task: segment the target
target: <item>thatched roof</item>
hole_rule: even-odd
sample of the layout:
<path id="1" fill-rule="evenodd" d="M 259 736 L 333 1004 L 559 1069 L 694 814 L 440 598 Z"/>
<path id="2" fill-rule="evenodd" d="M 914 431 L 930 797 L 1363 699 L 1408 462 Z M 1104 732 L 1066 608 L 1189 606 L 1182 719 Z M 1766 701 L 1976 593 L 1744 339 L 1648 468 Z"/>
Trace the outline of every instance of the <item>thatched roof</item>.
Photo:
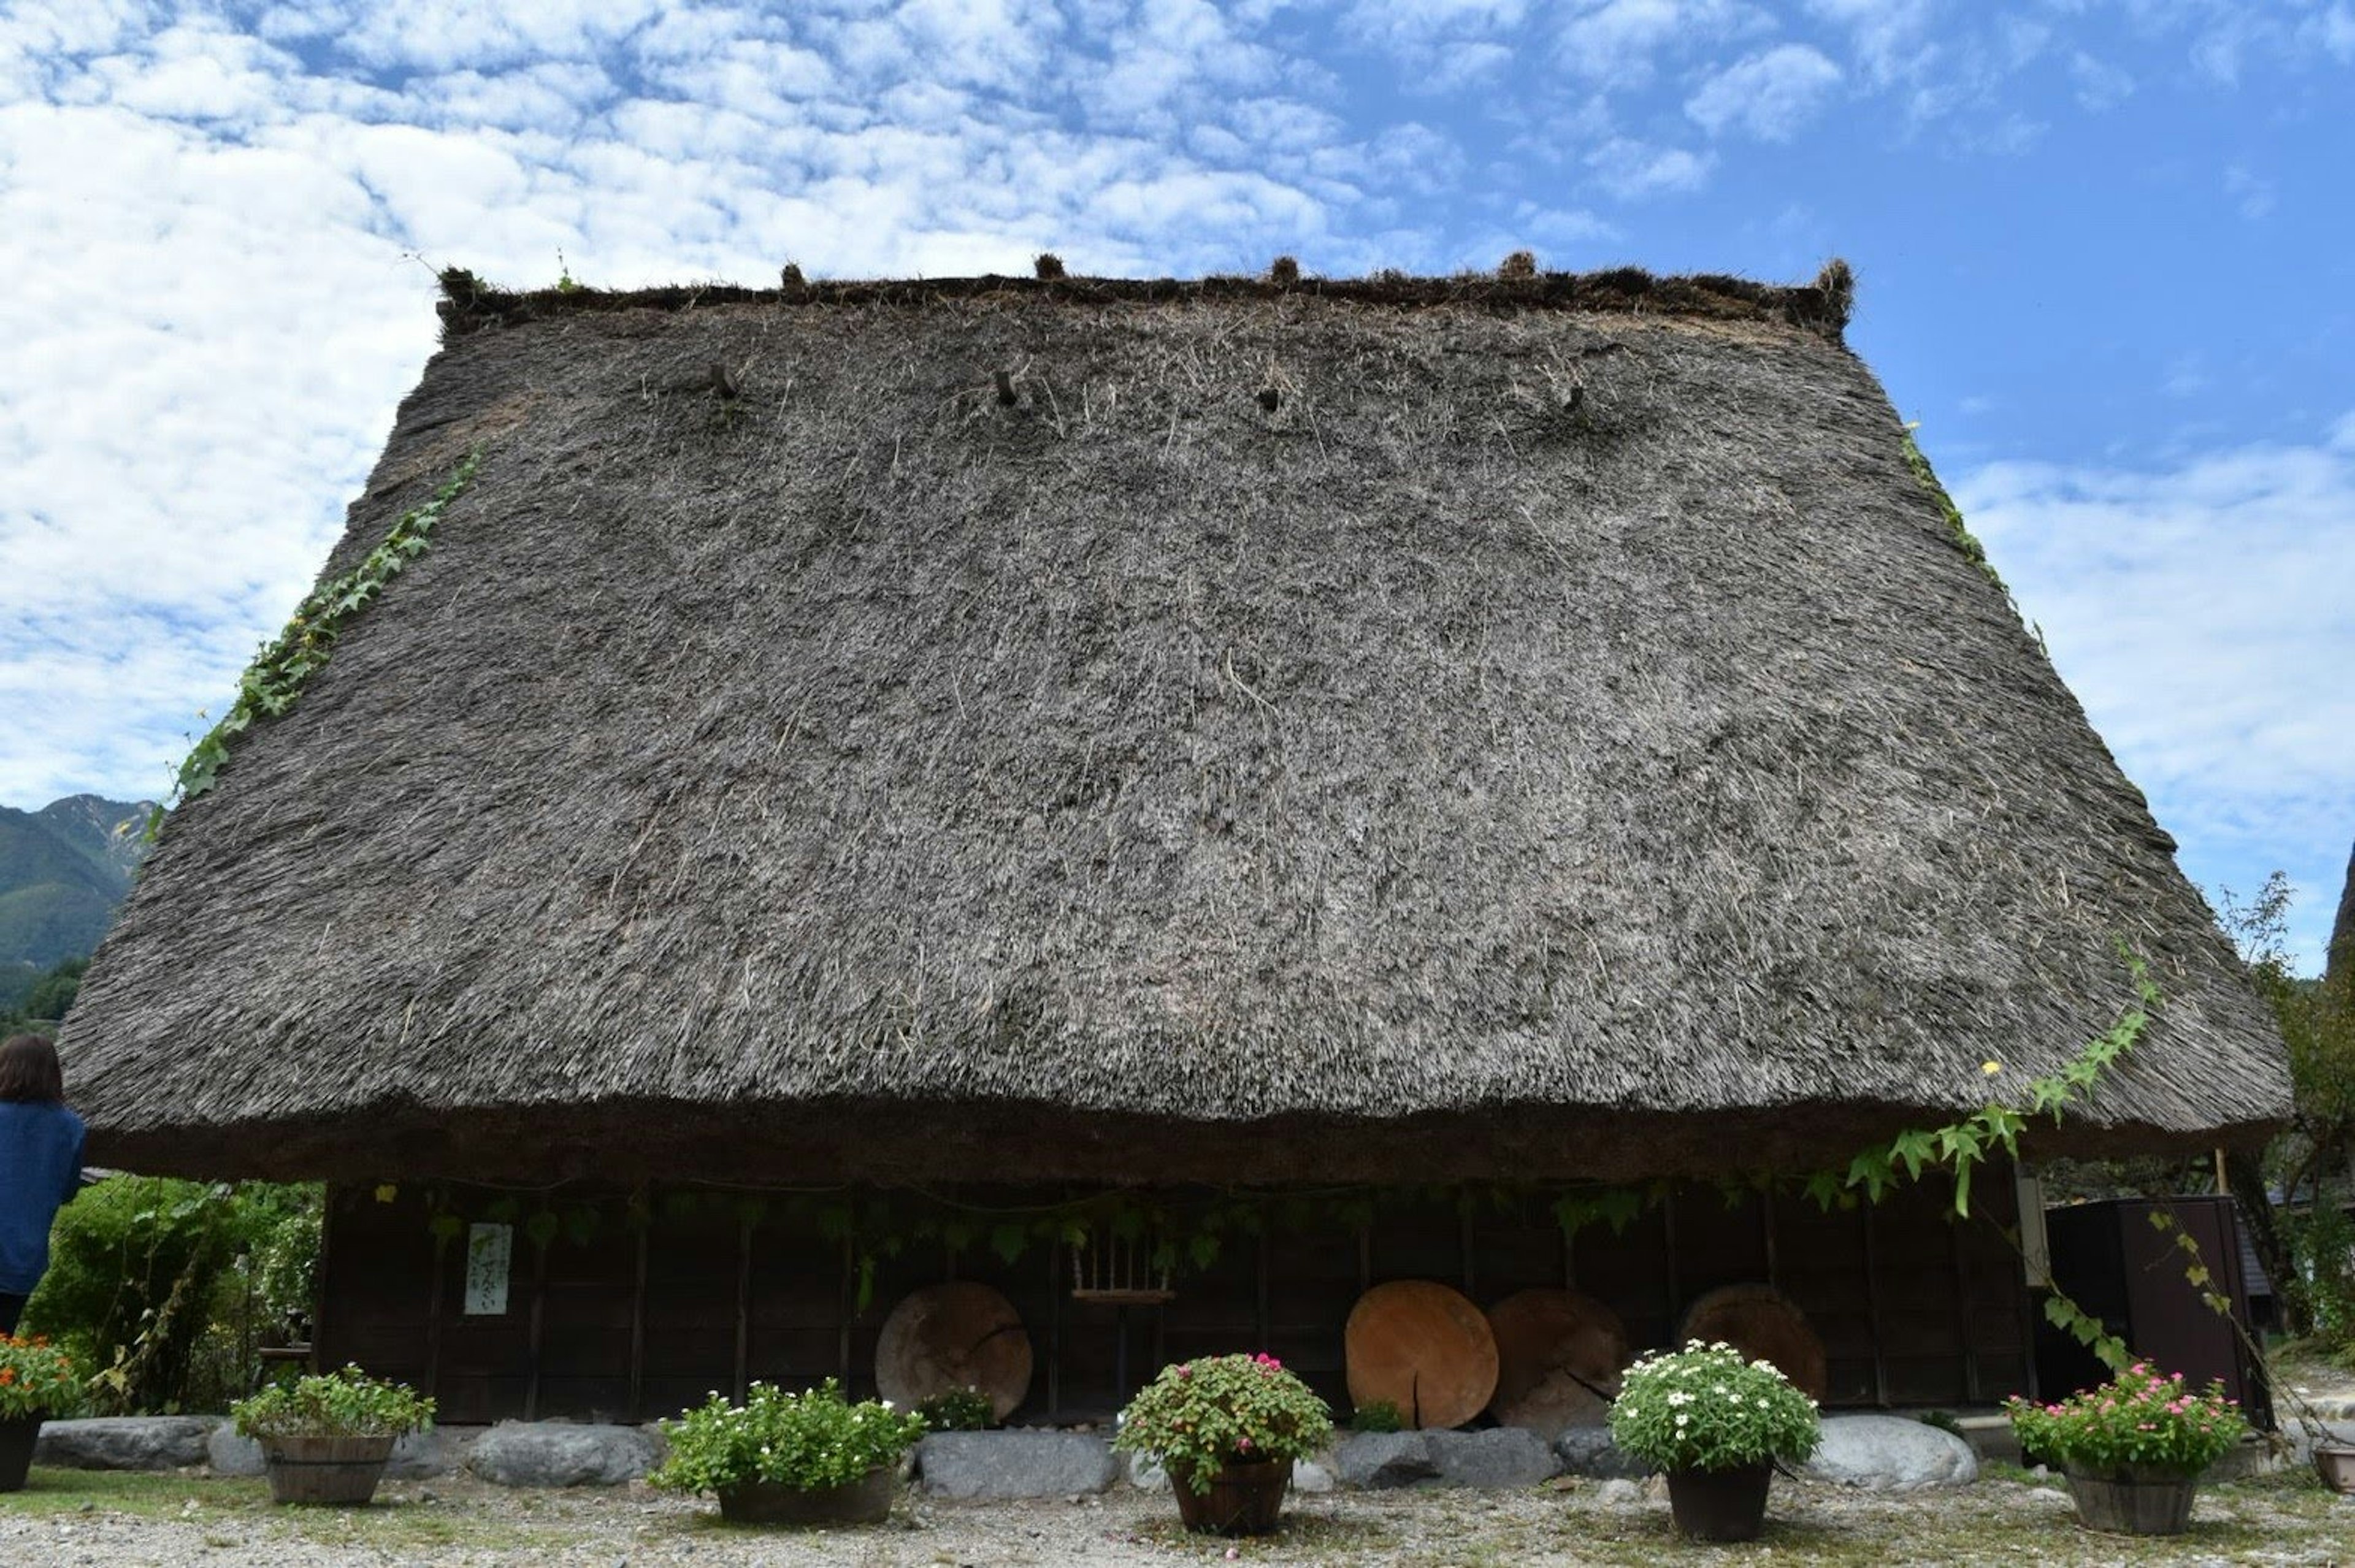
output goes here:
<path id="1" fill-rule="evenodd" d="M 476 447 L 479 475 L 287 716 L 241 736 L 216 790 L 180 809 L 81 993 L 66 1051 L 98 1158 L 147 1168 L 262 1174 L 1084 1179 L 1614 1176 L 1817 1163 L 1904 1125 L 1947 1117 L 2070 1057 L 2132 1001 L 2120 941 L 2147 955 L 2167 1003 L 2130 1064 L 2051 1147 L 2189 1147 L 2247 1135 L 2286 1106 L 2279 1041 L 2145 805 L 1910 464 L 1888 400 L 1840 341 L 1845 273 L 1812 289 L 1641 278 L 1168 284 L 1008 281 L 523 297 L 454 280 L 446 344 L 409 400 L 329 571 L 348 568 Z"/>

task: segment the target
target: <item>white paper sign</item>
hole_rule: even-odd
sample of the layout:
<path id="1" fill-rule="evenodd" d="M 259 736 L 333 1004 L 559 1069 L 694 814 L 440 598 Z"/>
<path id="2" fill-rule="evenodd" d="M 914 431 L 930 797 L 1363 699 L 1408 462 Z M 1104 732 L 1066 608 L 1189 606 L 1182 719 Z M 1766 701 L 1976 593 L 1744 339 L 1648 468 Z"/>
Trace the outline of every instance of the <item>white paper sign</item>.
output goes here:
<path id="1" fill-rule="evenodd" d="M 475 1223 L 470 1226 L 467 1247 L 464 1313 L 470 1316 L 502 1316 L 507 1309 L 512 1256 L 513 1226 L 496 1223 Z"/>

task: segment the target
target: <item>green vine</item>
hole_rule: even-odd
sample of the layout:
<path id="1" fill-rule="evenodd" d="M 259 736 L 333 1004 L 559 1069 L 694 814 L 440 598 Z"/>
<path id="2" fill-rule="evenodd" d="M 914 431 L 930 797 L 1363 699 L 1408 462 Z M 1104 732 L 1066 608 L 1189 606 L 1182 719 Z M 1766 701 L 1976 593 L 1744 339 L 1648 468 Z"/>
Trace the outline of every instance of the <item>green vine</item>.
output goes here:
<path id="1" fill-rule="evenodd" d="M 1925 491 L 1939 507 L 1956 544 L 1967 560 L 1998 588 L 2004 587 L 1982 544 L 1969 529 L 1964 517 L 1920 449 L 1913 433 L 1914 427 L 1908 424 L 1902 437 L 1902 451 L 1910 468 Z"/>
<path id="2" fill-rule="evenodd" d="M 177 769 L 170 799 L 152 812 L 146 832 L 151 843 L 159 833 L 166 809 L 208 793 L 229 757 L 230 740 L 261 718 L 278 719 L 291 710 L 305 681 L 330 660 L 336 639 L 350 620 L 368 606 L 409 563 L 428 550 L 432 530 L 448 507 L 468 487 L 479 464 L 481 451 L 471 451 L 428 501 L 404 513 L 359 565 L 312 590 L 276 638 L 261 646 L 240 677 L 238 694 L 229 711 L 197 741 Z"/>

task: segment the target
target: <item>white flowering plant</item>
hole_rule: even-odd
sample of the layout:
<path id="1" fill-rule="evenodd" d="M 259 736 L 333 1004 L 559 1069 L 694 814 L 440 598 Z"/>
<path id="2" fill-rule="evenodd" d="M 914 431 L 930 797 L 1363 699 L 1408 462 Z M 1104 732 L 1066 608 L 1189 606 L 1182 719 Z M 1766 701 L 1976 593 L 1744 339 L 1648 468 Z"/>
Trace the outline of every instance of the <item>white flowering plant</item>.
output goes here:
<path id="1" fill-rule="evenodd" d="M 1735 1469 L 1776 1460 L 1798 1462 L 1813 1455 L 1821 1438 L 1817 1404 L 1764 1360 L 1747 1360 L 1730 1344 L 1692 1340 L 1682 1350 L 1650 1354 L 1628 1368 L 1608 1414 L 1613 1441 L 1624 1451 L 1665 1471 Z"/>
<path id="2" fill-rule="evenodd" d="M 670 1446 L 666 1461 L 648 1477 L 650 1484 L 676 1491 L 715 1493 L 755 1481 L 812 1490 L 854 1484 L 879 1467 L 891 1465 L 927 1431 L 922 1417 L 895 1409 L 889 1401 L 846 1402 L 837 1381 L 829 1379 L 816 1388 L 792 1394 L 762 1381 L 751 1383 L 743 1405 L 734 1404 L 716 1392 L 706 1403 L 661 1424 Z"/>

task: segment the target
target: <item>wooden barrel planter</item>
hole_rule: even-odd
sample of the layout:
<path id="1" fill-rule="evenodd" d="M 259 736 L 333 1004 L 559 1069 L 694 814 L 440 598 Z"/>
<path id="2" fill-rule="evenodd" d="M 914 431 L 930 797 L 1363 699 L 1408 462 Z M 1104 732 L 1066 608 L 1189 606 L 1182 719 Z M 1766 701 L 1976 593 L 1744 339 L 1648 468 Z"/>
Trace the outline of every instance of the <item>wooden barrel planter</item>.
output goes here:
<path id="1" fill-rule="evenodd" d="M 1002 1293 L 985 1284 L 967 1281 L 935 1285 L 915 1290 L 897 1303 L 880 1328 L 874 1372 L 879 1395 L 903 1409 L 912 1409 L 942 1394 L 966 1388 L 977 1389 L 990 1399 L 995 1421 L 1004 1421 L 1026 1398 L 1033 1371 L 1033 1349 L 1018 1311 Z"/>
<path id="2" fill-rule="evenodd" d="M 391 1435 L 375 1436 L 284 1436 L 264 1439 L 262 1447 L 273 1503 L 350 1506 L 370 1502 L 397 1440 Z"/>
<path id="3" fill-rule="evenodd" d="M 1600 1423 L 1617 1391 L 1620 1374 L 1630 1356 L 1625 1325 L 1610 1307 L 1577 1292 L 1556 1288 L 1532 1288 L 1517 1292 L 1493 1306 L 1487 1316 L 1497 1347 L 1498 1368 L 1490 1413 L 1500 1424 L 1531 1430 L 1550 1440 L 1573 1424 Z"/>
<path id="4" fill-rule="evenodd" d="M 26 1485 L 43 1416 L 32 1415 L 0 1419 L 0 1492 L 21 1490 Z"/>
<path id="5" fill-rule="evenodd" d="M 1401 1280 L 1372 1286 L 1354 1305 L 1345 1327 L 1346 1379 L 1351 1402 L 1360 1407 L 1382 1402 L 1395 1406 L 1408 1428 L 1449 1428 L 1470 1421 L 1488 1404 L 1498 1379 L 1498 1345 L 1485 1315 L 1461 1293 L 1434 1281 Z"/>
<path id="6" fill-rule="evenodd" d="M 1294 1473 L 1294 1460 L 1286 1459 L 1225 1466 L 1211 1477 L 1209 1490 L 1198 1493 L 1190 1483 L 1191 1470 L 1173 1463 L 1167 1468 L 1183 1525 L 1188 1531 L 1234 1536 L 1266 1534 L 1278 1529 L 1283 1500 Z"/>
<path id="7" fill-rule="evenodd" d="M 878 1466 L 857 1481 L 828 1488 L 801 1488 L 763 1481 L 744 1482 L 717 1490 L 720 1516 L 730 1522 L 809 1527 L 828 1525 L 879 1523 L 887 1520 L 898 1490 L 897 1466 Z"/>
<path id="8" fill-rule="evenodd" d="M 2159 1472 L 2126 1476 L 2097 1475 L 2071 1467 L 2064 1472 L 2082 1524 L 2090 1530 L 2110 1533 L 2141 1535 L 2176 1535 L 2188 1531 L 2198 1484 L 2197 1476 Z"/>
<path id="9" fill-rule="evenodd" d="M 1764 1284 L 1742 1284 L 1710 1291 L 1694 1301 L 1685 1315 L 1679 1341 L 1725 1342 L 1742 1352 L 1745 1359 L 1767 1360 L 1796 1388 L 1820 1403 L 1828 1389 L 1828 1364 L 1822 1342 L 1798 1307 L 1778 1291 Z"/>

